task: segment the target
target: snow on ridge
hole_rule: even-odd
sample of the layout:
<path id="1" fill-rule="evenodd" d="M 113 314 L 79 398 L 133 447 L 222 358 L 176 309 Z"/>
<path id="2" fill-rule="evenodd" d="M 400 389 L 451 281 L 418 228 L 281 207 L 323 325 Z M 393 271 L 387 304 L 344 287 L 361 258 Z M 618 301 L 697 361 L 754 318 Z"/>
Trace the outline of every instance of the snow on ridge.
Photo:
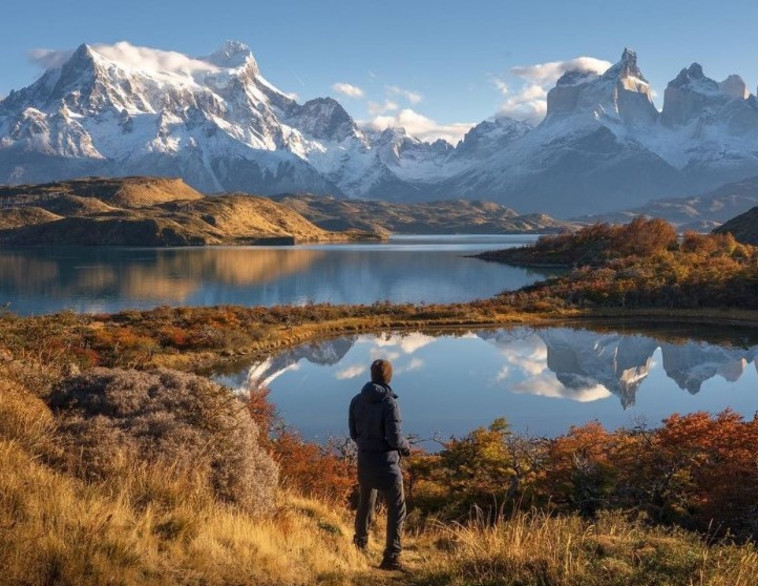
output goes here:
<path id="1" fill-rule="evenodd" d="M 178 52 L 137 46 L 125 41 L 121 41 L 112 45 L 100 44 L 91 45 L 90 48 L 93 52 L 107 60 L 129 69 L 156 75 L 175 75 L 191 77 L 198 73 L 214 73 L 220 70 L 220 67 L 204 60 L 191 57 Z"/>

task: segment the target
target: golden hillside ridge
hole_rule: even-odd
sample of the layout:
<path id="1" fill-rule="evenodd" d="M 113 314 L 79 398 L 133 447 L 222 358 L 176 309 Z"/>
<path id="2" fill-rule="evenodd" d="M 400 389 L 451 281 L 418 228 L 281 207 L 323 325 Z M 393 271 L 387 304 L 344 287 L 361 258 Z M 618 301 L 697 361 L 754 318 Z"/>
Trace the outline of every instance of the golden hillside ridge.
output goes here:
<path id="1" fill-rule="evenodd" d="M 206 197 L 177 178 L 126 177 L 122 178 L 89 178 L 45 184 L 0 187 L 0 242 L 12 245 L 80 245 L 177 246 L 279 244 L 295 244 L 305 242 L 336 242 L 379 237 L 375 234 L 355 230 L 335 232 L 318 227 L 290 208 L 263 197 L 239 193 Z"/>
<path id="2" fill-rule="evenodd" d="M 74 196 L 94 198 L 116 207 L 139 207 L 150 206 L 170 201 L 202 199 L 204 195 L 189 186 L 181 178 L 148 177 L 130 176 L 118 178 L 90 177 L 40 184 L 8 186 L 0 186 L 0 201 L 13 197 L 47 196 L 52 199 L 62 196 Z"/>

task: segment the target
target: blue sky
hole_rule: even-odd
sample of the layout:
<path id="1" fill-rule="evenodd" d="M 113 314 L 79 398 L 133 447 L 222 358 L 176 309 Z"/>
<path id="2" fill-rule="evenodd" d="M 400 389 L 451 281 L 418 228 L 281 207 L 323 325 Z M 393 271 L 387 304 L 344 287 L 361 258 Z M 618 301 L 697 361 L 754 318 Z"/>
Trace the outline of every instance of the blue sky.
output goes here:
<path id="1" fill-rule="evenodd" d="M 0 40 L 0 96 L 29 84 L 41 74 L 41 68 L 28 55 L 36 49 L 72 49 L 83 42 L 111 44 L 120 41 L 198 56 L 209 54 L 229 38 L 249 44 L 266 78 L 284 91 L 295 93 L 300 101 L 328 94 L 338 99 L 356 119 L 382 124 L 401 120 L 425 136 L 456 136 L 468 125 L 502 112 L 539 118 L 539 109 L 559 67 L 537 69 L 530 66 L 587 57 L 615 62 L 626 45 L 637 51 L 641 68 L 659 97 L 655 101 L 660 108 L 666 83 L 693 60 L 703 64 L 706 75 L 721 80 L 731 73 L 740 73 L 754 94 L 758 83 L 758 1 L 738 0 L 722 3 L 701 0 L 673 1 L 544 0 L 540 2 L 417 0 L 370 2 L 362 0 L 304 0 L 294 1 L 216 0 L 210 3 L 190 3 L 185 0 L 132 0 L 125 2 L 82 0 L 8 0 L 2 8 L 4 27 Z M 520 66 L 521 77 L 512 71 Z"/>

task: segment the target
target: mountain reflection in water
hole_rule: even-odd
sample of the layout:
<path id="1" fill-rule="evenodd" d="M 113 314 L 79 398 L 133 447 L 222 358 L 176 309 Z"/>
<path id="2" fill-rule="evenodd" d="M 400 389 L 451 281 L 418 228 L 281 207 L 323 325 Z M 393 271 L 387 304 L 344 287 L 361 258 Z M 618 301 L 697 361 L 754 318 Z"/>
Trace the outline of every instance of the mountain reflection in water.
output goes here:
<path id="1" fill-rule="evenodd" d="M 758 357 L 758 346 L 720 345 L 694 339 L 672 341 L 670 337 L 564 328 L 519 328 L 434 337 L 420 333 L 386 336 L 361 335 L 301 346 L 234 373 L 216 375 L 219 380 L 243 392 L 251 388 L 267 387 L 285 422 L 300 430 L 307 438 L 343 437 L 346 433 L 345 411 L 347 403 L 368 378 L 368 364 L 378 356 L 391 360 L 396 368 L 393 386 L 400 397 L 406 431 L 424 438 L 460 436 L 502 415 L 520 432 L 551 436 L 566 432 L 569 427 L 596 419 L 611 429 L 643 423 L 654 425 L 670 414 L 698 411 L 718 412 L 729 407 L 750 418 L 758 409 L 758 371 L 746 367 Z"/>
<path id="2" fill-rule="evenodd" d="M 160 305 L 213 305 L 222 304 L 257 305 L 302 304 L 309 301 L 354 304 L 388 300 L 396 302 L 454 302 L 492 296 L 506 289 L 516 289 L 544 278 L 546 273 L 482 261 L 464 257 L 484 250 L 519 245 L 533 241 L 535 236 L 496 235 L 489 237 L 454 236 L 423 239 L 406 237 L 380 244 L 320 245 L 289 247 L 223 247 L 150 249 L 107 247 L 69 247 L 8 249 L 0 250 L 0 304 L 9 302 L 12 311 L 22 314 L 50 312 L 68 308 L 86 312 L 113 311 L 129 308 L 148 308 Z"/>

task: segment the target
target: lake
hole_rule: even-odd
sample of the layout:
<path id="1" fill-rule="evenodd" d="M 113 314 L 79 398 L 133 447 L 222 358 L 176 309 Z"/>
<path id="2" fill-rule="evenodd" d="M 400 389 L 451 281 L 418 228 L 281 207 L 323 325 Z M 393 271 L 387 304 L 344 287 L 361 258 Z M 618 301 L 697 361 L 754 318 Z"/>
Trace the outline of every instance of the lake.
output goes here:
<path id="1" fill-rule="evenodd" d="M 388 358 L 394 365 L 393 389 L 399 396 L 405 433 L 419 437 L 427 448 L 439 447 L 433 440 L 462 435 L 504 416 L 517 432 L 534 436 L 553 436 L 567 432 L 570 426 L 597 420 L 610 429 L 646 424 L 656 426 L 669 414 L 702 411 L 717 413 L 729 407 L 750 419 L 758 409 L 758 340 L 755 330 L 700 328 L 694 331 L 661 331 L 653 334 L 622 331 L 599 332 L 578 328 L 538 328 L 520 327 L 433 336 L 421 333 L 386 335 L 359 335 L 302 346 L 226 374 L 217 373 L 214 378 L 244 393 L 251 388 L 266 387 L 283 420 L 301 432 L 306 439 L 319 441 L 347 436 L 347 408 L 350 400 L 369 378 L 368 367 L 375 358 Z"/>
<path id="2" fill-rule="evenodd" d="M 397 236 L 385 243 L 310 245 L 273 247 L 138 248 L 94 247 L 22 248 L 0 250 L 0 304 L 8 304 L 9 310 L 22 315 L 46 313 L 69 309 L 81 312 L 112 312 L 130 308 L 143 309 L 164 305 L 189 305 L 196 306 L 230 304 L 250 306 L 328 302 L 335 304 L 370 304 L 376 301 L 423 303 L 448 303 L 490 297 L 506 289 L 516 289 L 544 278 L 547 273 L 492 263 L 465 257 L 482 251 L 524 245 L 538 238 L 530 235 L 457 235 L 453 236 Z"/>

